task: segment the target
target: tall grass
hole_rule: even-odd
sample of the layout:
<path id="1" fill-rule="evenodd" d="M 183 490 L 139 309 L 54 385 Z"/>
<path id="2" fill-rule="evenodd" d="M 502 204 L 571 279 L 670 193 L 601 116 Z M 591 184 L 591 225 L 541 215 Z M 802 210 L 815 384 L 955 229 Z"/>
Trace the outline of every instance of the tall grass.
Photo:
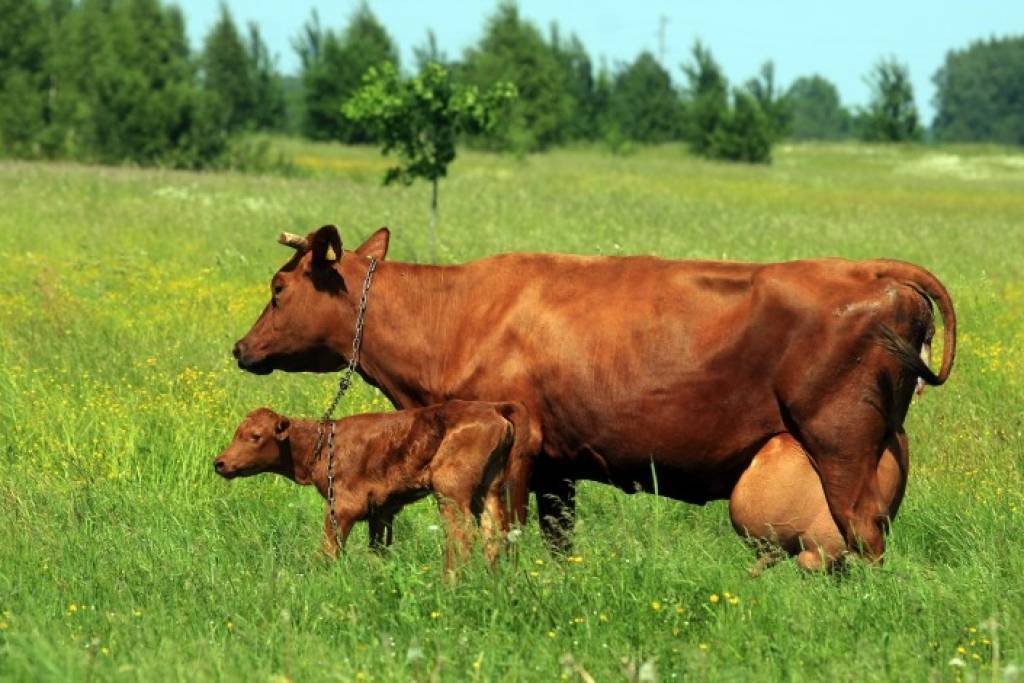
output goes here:
<path id="1" fill-rule="evenodd" d="M 270 274 L 288 257 L 273 236 L 335 222 L 350 246 L 384 223 L 393 229 L 391 259 L 426 260 L 429 187 L 380 188 L 381 160 L 372 151 L 286 142 L 281 145 L 308 177 L 290 178 L 0 163 L 0 680 L 553 680 L 680 679 L 999 680 L 1024 664 L 1024 417 L 1024 157 L 992 148 L 907 149 L 840 145 L 782 147 L 773 167 L 755 168 L 697 162 L 672 146 L 619 157 L 581 150 L 510 159 L 467 153 L 441 187 L 441 259 L 450 263 L 512 249 L 773 261 L 823 255 L 901 258 L 932 268 L 951 290 L 961 322 L 958 360 L 951 381 L 914 404 L 908 422 L 912 463 L 908 492 L 880 570 L 855 565 L 845 578 L 803 574 L 790 562 L 751 580 L 752 554 L 729 526 L 725 503 L 696 507 L 592 484 L 581 487 L 576 551 L 570 561 L 552 561 L 532 524 L 519 540 L 518 561 L 489 574 L 476 560 L 453 586 L 443 580 L 437 513 L 428 502 L 415 505 L 398 520 L 394 552 L 381 559 L 365 549 L 366 532 L 354 533 L 348 554 L 332 565 L 317 554 L 323 505 L 314 492 L 268 476 L 226 483 L 213 475 L 211 462 L 247 410 L 262 404 L 298 416 L 320 412 L 336 377 L 319 375 L 250 376 L 235 369 L 228 351 L 265 304 Z M 386 409 L 382 397 L 360 384 L 343 406 L 349 412 Z"/>

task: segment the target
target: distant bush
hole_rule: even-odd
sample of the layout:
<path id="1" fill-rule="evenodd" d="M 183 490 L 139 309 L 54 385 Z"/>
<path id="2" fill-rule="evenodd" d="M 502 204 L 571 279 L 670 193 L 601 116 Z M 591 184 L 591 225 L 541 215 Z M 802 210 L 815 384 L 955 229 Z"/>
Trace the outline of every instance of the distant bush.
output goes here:
<path id="1" fill-rule="evenodd" d="M 762 70 L 762 80 L 754 80 L 743 88 L 730 90 L 723 72 L 706 47 L 697 41 L 692 50 L 692 63 L 682 66 L 690 85 L 686 92 L 686 138 L 692 152 L 705 158 L 753 163 L 770 163 L 772 145 L 784 133 L 786 124 L 786 109 L 774 91 L 773 69 L 767 63 Z"/>
<path id="2" fill-rule="evenodd" d="M 207 55 L 202 73 L 190 50 L 180 9 L 157 0 L 85 0 L 79 3 L 45 2 L 38 0 L 0 0 L 0 82 L 4 95 L 0 102 L 0 153 L 23 158 L 65 158 L 106 163 L 128 163 L 193 169 L 253 164 L 258 155 L 253 149 L 242 152 L 249 143 L 232 141 L 229 132 L 246 124 L 260 125 L 262 113 L 245 113 L 220 85 L 231 81 L 224 72 L 242 70 L 259 92 L 269 92 L 271 75 L 267 53 L 257 32 L 251 31 L 248 47 L 238 41 L 238 59 L 252 61 L 252 69 L 212 59 L 216 50 Z M 212 44 L 224 43 L 223 34 L 240 40 L 225 12 Z"/>

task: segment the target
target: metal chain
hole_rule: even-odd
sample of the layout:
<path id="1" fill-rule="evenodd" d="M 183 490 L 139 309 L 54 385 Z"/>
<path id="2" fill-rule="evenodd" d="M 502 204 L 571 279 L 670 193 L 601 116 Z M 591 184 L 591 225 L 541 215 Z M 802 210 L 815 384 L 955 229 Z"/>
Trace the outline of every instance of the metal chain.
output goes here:
<path id="1" fill-rule="evenodd" d="M 339 539 L 339 528 L 335 511 L 334 472 L 333 463 L 334 449 L 335 423 L 332 418 L 335 409 L 350 386 L 352 377 L 358 365 L 363 333 L 365 315 L 369 291 L 378 260 L 372 257 L 364 281 L 356 317 L 355 330 L 349 362 L 339 381 L 336 393 L 318 423 L 318 433 L 313 455 L 313 463 L 317 461 L 321 454 L 326 428 L 329 422 L 330 428 L 327 439 L 328 454 L 327 465 L 327 492 L 329 516 L 336 545 L 340 546 Z"/>

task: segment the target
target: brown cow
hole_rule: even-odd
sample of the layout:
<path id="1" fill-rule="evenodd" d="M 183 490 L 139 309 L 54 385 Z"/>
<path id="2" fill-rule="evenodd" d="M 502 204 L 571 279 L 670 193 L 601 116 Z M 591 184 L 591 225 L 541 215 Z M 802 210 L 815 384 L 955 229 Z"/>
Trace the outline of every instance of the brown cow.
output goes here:
<path id="1" fill-rule="evenodd" d="M 328 511 L 324 521 L 324 550 L 333 557 L 344 544 L 355 522 L 368 519 L 372 544 L 378 546 L 384 531 L 401 508 L 432 493 L 437 499 L 446 529 L 446 568 L 453 569 L 456 559 L 466 560 L 473 517 L 480 523 L 488 559 L 494 563 L 507 528 L 505 505 L 502 499 L 508 458 L 521 457 L 520 434 L 527 434 L 528 422 L 524 407 L 518 404 L 452 401 L 439 405 L 384 414 L 362 414 L 335 421 L 334 456 L 335 508 L 339 534 L 336 539 Z M 319 429 L 316 420 L 291 420 L 263 407 L 250 413 L 237 428 L 233 440 L 214 461 L 215 472 L 228 479 L 268 472 L 278 473 L 301 485 L 313 484 L 326 499 L 328 493 L 326 444 L 317 457 L 313 457 Z"/>
<path id="2" fill-rule="evenodd" d="M 780 434 L 772 439 L 760 450 L 734 487 L 729 503 L 730 515 L 734 528 L 761 551 L 761 558 L 751 573 L 756 575 L 780 559 L 779 550 L 796 556 L 800 566 L 806 570 L 829 569 L 844 556 L 848 548 L 829 511 L 820 480 L 809 458 L 798 442 L 790 434 Z M 908 444 L 905 435 L 900 434 L 883 452 L 877 466 L 876 481 L 881 507 L 876 514 L 891 520 L 897 512 L 903 496 L 909 464 Z"/>
<path id="3" fill-rule="evenodd" d="M 399 407 L 423 406 L 452 398 L 522 401 L 531 415 L 531 442 L 541 455 L 513 464 L 510 478 L 517 520 L 525 518 L 527 490 L 536 491 L 543 532 L 554 545 L 566 544 L 574 513 L 574 482 L 583 478 L 611 483 L 627 491 L 654 490 L 655 474 L 660 494 L 695 503 L 728 497 L 742 472 L 771 438 L 787 432 L 797 440 L 818 469 L 831 514 L 849 545 L 876 559 L 884 553 L 884 523 L 874 476 L 884 445 L 900 432 L 917 377 L 937 386 L 949 376 L 955 353 L 955 314 L 948 292 L 932 274 L 916 265 L 886 260 L 856 262 L 830 259 L 771 264 L 667 260 L 651 257 L 585 257 L 549 254 L 506 254 L 451 267 L 385 262 L 390 233 L 382 228 L 354 251 L 344 251 L 336 227 L 325 226 L 303 238 L 285 239 L 297 252 L 271 279 L 272 300 L 249 332 L 233 348 L 240 367 L 259 374 L 274 370 L 328 372 L 342 368 L 353 340 L 357 302 L 372 257 L 380 261 L 370 293 L 359 373 Z M 940 307 L 945 325 L 942 366 L 937 376 L 917 357 L 932 324 L 931 299 Z"/>

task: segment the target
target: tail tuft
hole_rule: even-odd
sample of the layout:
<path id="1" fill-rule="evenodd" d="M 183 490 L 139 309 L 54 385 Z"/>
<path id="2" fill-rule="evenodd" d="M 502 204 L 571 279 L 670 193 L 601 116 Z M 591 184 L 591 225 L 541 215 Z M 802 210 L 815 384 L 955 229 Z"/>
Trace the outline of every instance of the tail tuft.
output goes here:
<path id="1" fill-rule="evenodd" d="M 879 327 L 877 334 L 880 345 L 894 355 L 902 365 L 913 372 L 928 385 L 935 386 L 941 385 L 944 381 L 935 374 L 921 358 L 918 350 L 914 349 L 908 342 L 901 337 L 891 328 L 884 324 Z"/>

